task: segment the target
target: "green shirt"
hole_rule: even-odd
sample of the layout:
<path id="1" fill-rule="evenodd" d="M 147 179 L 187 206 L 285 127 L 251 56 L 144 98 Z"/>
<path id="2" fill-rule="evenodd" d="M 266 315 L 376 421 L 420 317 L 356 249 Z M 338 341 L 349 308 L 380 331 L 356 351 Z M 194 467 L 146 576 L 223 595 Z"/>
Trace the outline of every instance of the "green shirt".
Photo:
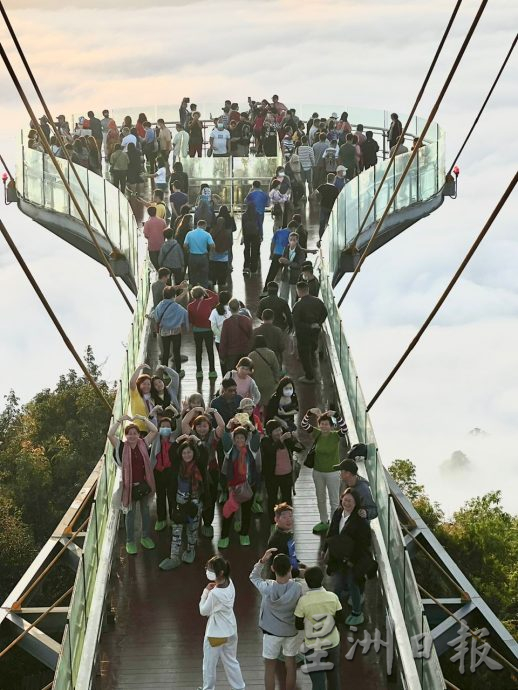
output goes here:
<path id="1" fill-rule="evenodd" d="M 334 431 L 324 434 L 318 430 L 313 430 L 313 437 L 316 442 L 315 462 L 314 469 L 318 471 L 327 473 L 336 471 L 333 466 L 339 464 L 340 432 Z"/>

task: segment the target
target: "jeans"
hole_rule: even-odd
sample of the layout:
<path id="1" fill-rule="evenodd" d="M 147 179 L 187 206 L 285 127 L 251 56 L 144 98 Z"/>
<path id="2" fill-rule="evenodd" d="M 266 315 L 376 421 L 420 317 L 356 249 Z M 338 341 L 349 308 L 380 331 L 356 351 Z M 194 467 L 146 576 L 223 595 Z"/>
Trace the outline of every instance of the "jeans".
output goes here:
<path id="1" fill-rule="evenodd" d="M 193 331 L 194 341 L 195 341 L 196 359 L 196 367 L 197 371 L 202 371 L 202 358 L 203 342 L 205 345 L 209 362 L 209 371 L 214 371 L 215 367 L 213 343 L 214 340 L 212 330 L 209 329 L 201 331 Z"/>
<path id="2" fill-rule="evenodd" d="M 198 285 L 207 288 L 209 281 L 209 263 L 208 254 L 189 254 L 189 282 L 191 286 L 196 286 Z"/>
<path id="3" fill-rule="evenodd" d="M 311 195 L 313 188 L 313 169 L 311 168 L 307 169 L 307 170 L 301 167 L 300 173 L 303 184 L 308 183 L 308 190 Z"/>
<path id="4" fill-rule="evenodd" d="M 174 367 L 177 372 L 180 372 L 181 368 L 181 334 L 175 334 L 177 335 L 161 336 L 162 344 L 161 364 L 167 366 L 169 365 L 170 349 L 172 342 L 173 351 Z"/>
<path id="5" fill-rule="evenodd" d="M 319 339 L 320 329 L 310 329 L 312 330 L 296 333 L 297 346 L 299 357 L 304 369 L 305 375 L 308 379 L 314 379 L 316 354 Z"/>
<path id="6" fill-rule="evenodd" d="M 311 671 L 311 667 L 312 663 L 316 665 L 314 659 L 312 662 L 311 655 L 315 652 L 312 650 L 305 654 L 306 659 L 305 663 L 307 666 L 312 684 L 312 690 L 336 690 L 340 690 L 340 643 L 336 646 L 327 650 L 327 655 L 322 658 L 322 663 L 331 662 L 334 668 L 326 670 Z"/>
<path id="7" fill-rule="evenodd" d="M 253 237 L 244 238 L 244 268 L 249 270 L 254 274 L 258 269 L 259 256 L 261 239 L 259 236 Z"/>
<path id="8" fill-rule="evenodd" d="M 355 615 L 359 615 L 362 609 L 361 598 L 361 591 L 354 575 L 353 567 L 349 566 L 345 566 L 345 570 L 333 573 L 332 578 L 334 592 L 339 598 L 343 606 L 344 593 L 347 593 L 351 598 L 352 613 Z"/>
<path id="9" fill-rule="evenodd" d="M 251 510 L 254 499 L 253 495 L 250 500 L 243 503 L 241 503 L 241 526 L 240 535 L 248 535 L 251 519 Z M 222 517 L 221 538 L 228 538 L 230 531 L 230 529 L 235 513 L 228 518 Z"/>
<path id="10" fill-rule="evenodd" d="M 146 538 L 150 536 L 150 521 L 149 500 L 149 496 L 146 496 L 137 501 L 132 501 L 131 508 L 125 516 L 126 538 L 126 542 L 135 542 L 135 516 L 137 507 L 138 505 L 140 509 L 142 538 Z"/>
<path id="11" fill-rule="evenodd" d="M 291 304 L 291 309 L 296 304 L 297 298 L 296 285 L 283 280 L 280 284 L 279 296 L 287 302 Z"/>
<path id="12" fill-rule="evenodd" d="M 329 495 L 329 500 L 331 507 L 331 514 L 338 508 L 339 502 L 340 480 L 338 472 L 334 471 L 330 472 L 321 472 L 313 469 L 313 479 L 315 486 L 317 502 L 320 517 L 320 521 L 324 523 L 328 522 L 327 495 Z M 337 456 L 337 464 L 339 460 Z"/>
<path id="13" fill-rule="evenodd" d="M 177 523 L 173 522 L 172 527 L 172 536 L 170 556 L 171 559 L 179 557 L 181 552 L 183 531 L 185 526 L 187 538 L 187 550 L 190 551 L 196 548 L 198 537 L 198 532 L 201 513 L 201 504 L 198 504 L 198 510 L 197 515 L 186 523 Z"/>
<path id="14" fill-rule="evenodd" d="M 268 512 L 271 524 L 274 524 L 274 508 L 278 501 L 278 493 L 280 488 L 281 497 L 280 501 L 292 505 L 292 499 L 293 477 L 292 473 L 284 475 L 274 475 L 265 481 L 268 497 Z"/>
<path id="15" fill-rule="evenodd" d="M 165 521 L 169 512 L 169 518 L 172 518 L 172 513 L 175 500 L 175 493 L 173 488 L 174 484 L 173 479 L 173 471 L 171 467 L 168 467 L 161 471 L 154 470 L 156 489 L 157 521 Z"/>

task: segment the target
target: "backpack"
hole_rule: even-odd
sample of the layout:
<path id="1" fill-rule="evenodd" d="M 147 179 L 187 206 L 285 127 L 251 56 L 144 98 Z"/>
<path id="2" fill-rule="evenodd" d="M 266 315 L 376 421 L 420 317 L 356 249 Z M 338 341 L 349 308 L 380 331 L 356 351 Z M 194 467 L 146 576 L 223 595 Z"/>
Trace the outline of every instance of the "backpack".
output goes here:
<path id="1" fill-rule="evenodd" d="M 336 172 L 337 164 L 337 160 L 333 152 L 326 152 L 323 158 L 323 162 L 326 173 L 332 173 Z"/>

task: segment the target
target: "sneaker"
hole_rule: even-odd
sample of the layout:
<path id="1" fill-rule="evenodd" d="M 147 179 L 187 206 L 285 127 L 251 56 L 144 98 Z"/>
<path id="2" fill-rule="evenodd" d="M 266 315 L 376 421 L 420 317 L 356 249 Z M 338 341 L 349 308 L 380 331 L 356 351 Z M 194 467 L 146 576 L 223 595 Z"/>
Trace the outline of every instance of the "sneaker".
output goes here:
<path id="1" fill-rule="evenodd" d="M 152 539 L 148 537 L 143 537 L 145 538 L 141 538 L 141 543 L 143 547 L 150 550 L 155 548 L 155 544 L 153 540 Z"/>
<path id="2" fill-rule="evenodd" d="M 203 525 L 201 528 L 201 532 L 202 536 L 209 538 L 212 538 L 214 535 L 214 530 L 212 526 L 213 525 Z"/>
<path id="3" fill-rule="evenodd" d="M 210 379 L 217 379 L 218 377 L 218 375 L 216 371 L 210 371 L 208 377 Z"/>
<path id="4" fill-rule="evenodd" d="M 319 523 L 313 527 L 313 533 L 322 533 L 327 531 L 329 527 L 329 522 L 321 522 Z"/>
<path id="5" fill-rule="evenodd" d="M 189 564 L 193 563 L 195 559 L 195 550 L 196 549 L 192 548 L 183 552 L 182 557 L 182 561 Z"/>
<path id="6" fill-rule="evenodd" d="M 138 548 L 137 550 L 137 545 L 133 542 L 126 542 L 126 550 L 129 555 L 133 555 L 137 554 Z"/>
<path id="7" fill-rule="evenodd" d="M 218 549 L 223 549 L 228 548 L 229 544 L 229 539 L 228 537 L 226 538 L 220 538 L 217 545 L 218 547 Z"/>
<path id="8" fill-rule="evenodd" d="M 298 382 L 305 384 L 315 384 L 315 379 L 313 378 L 311 379 L 304 376 L 298 378 Z"/>
<path id="9" fill-rule="evenodd" d="M 356 626 L 360 625 L 364 623 L 364 617 L 363 613 L 361 613 L 357 615 L 351 614 L 346 618 L 345 623 L 347 625 L 352 626 Z"/>
<path id="10" fill-rule="evenodd" d="M 178 373 L 179 373 L 179 378 L 181 379 L 185 377 L 185 370 L 181 369 Z"/>
<path id="11" fill-rule="evenodd" d="M 254 500 L 254 501 L 251 508 L 251 512 L 257 514 L 261 514 L 264 512 L 263 509 L 261 502 L 258 500 Z"/>
<path id="12" fill-rule="evenodd" d="M 200 370 L 196 372 L 196 379 L 203 379 L 203 371 Z"/>
<path id="13" fill-rule="evenodd" d="M 187 362 L 189 359 L 187 355 L 182 354 L 180 359 L 182 363 Z"/>
<path id="14" fill-rule="evenodd" d="M 243 546 L 250 546 L 250 537 L 247 535 L 240 535 L 240 545 Z"/>
<path id="15" fill-rule="evenodd" d="M 234 523 L 234 530 L 239 533 L 241 529 L 241 522 L 237 520 L 235 520 Z"/>
<path id="16" fill-rule="evenodd" d="M 156 521 L 154 528 L 156 532 L 159 532 L 166 528 L 167 524 L 167 521 L 165 520 L 163 521 Z"/>
<path id="17" fill-rule="evenodd" d="M 181 565 L 181 561 L 179 557 L 175 556 L 176 557 L 164 559 L 159 565 L 159 569 L 166 571 L 173 570 Z"/>

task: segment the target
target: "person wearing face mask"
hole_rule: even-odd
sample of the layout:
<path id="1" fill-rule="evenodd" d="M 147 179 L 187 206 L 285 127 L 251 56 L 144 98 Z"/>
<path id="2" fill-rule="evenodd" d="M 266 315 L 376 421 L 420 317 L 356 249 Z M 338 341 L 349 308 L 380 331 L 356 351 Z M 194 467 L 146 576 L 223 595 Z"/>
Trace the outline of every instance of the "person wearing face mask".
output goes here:
<path id="1" fill-rule="evenodd" d="M 208 617 L 203 646 L 203 686 L 196 690 L 215 690 L 217 666 L 221 659 L 229 686 L 234 690 L 244 690 L 245 684 L 237 657 L 237 646 L 238 640 L 236 619 L 233 609 L 235 598 L 235 588 L 230 576 L 230 563 L 220 556 L 214 556 L 207 563 L 205 567 L 206 576 L 209 582 L 202 593 L 199 605 L 200 615 Z"/>
<path id="2" fill-rule="evenodd" d="M 200 519 L 206 488 L 206 464 L 201 461 L 198 447 L 199 439 L 194 436 L 181 435 L 176 441 L 171 464 L 172 472 L 172 491 L 173 495 L 172 526 L 172 536 L 170 557 L 163 560 L 158 566 L 163 570 L 171 570 L 180 566 L 183 562 L 189 564 L 194 563 Z M 180 557 L 184 526 L 187 534 L 187 548 Z"/>
<path id="3" fill-rule="evenodd" d="M 295 417 L 299 410 L 298 402 L 293 381 L 290 377 L 285 376 L 279 381 L 276 391 L 269 401 L 266 410 L 266 416 L 267 420 L 275 420 L 279 422 L 284 430 L 292 432 L 296 431 Z"/>
<path id="4" fill-rule="evenodd" d="M 158 435 L 153 442 L 150 452 L 150 459 L 156 486 L 156 497 L 157 519 L 154 530 L 158 532 L 166 528 L 167 524 L 167 513 L 172 521 L 173 517 L 173 508 L 175 504 L 175 496 L 172 465 L 173 461 L 174 437 L 176 426 L 176 422 L 167 417 L 162 417 L 158 425 Z"/>
<path id="5" fill-rule="evenodd" d="M 151 463 L 148 452 L 148 447 L 154 440 L 157 434 L 155 425 L 142 415 L 131 416 L 125 415 L 120 419 L 115 421 L 108 432 L 108 438 L 114 449 L 114 459 L 116 463 L 122 470 L 122 487 L 121 504 L 122 510 L 125 515 L 126 539 L 126 550 L 128 554 L 133 555 L 137 554 L 137 546 L 135 540 L 135 513 L 138 505 L 140 510 L 142 535 L 140 544 L 146 549 L 152 549 L 156 546 L 150 536 L 150 519 L 149 504 L 155 491 L 155 482 Z M 125 441 L 120 440 L 118 434 L 120 426 L 124 420 L 131 422 L 124 429 Z M 147 433 L 143 439 L 137 422 L 146 428 Z"/>
<path id="6" fill-rule="evenodd" d="M 361 625 L 364 621 L 362 610 L 361 589 L 366 577 L 372 577 L 376 574 L 377 566 L 371 555 L 371 535 L 368 521 L 357 513 L 361 507 L 361 498 L 355 489 L 347 488 L 341 496 L 339 508 L 334 512 L 326 540 L 324 551 L 324 557 L 328 564 L 327 571 L 333 580 L 333 590 L 344 604 L 344 594 L 348 594 L 352 611 L 345 621 L 346 625 Z"/>
<path id="7" fill-rule="evenodd" d="M 218 120 L 217 126 L 211 131 L 209 139 L 210 148 L 209 149 L 214 157 L 228 157 L 230 149 L 230 140 L 231 136 L 229 130 L 224 128 L 224 123 Z"/>
<path id="8" fill-rule="evenodd" d="M 292 505 L 293 475 L 293 451 L 303 451 L 304 447 L 298 440 L 295 432 L 284 431 L 280 422 L 276 420 L 269 420 L 266 425 L 266 434 L 261 440 L 261 450 L 262 472 L 268 495 L 268 512 L 272 529 L 275 525 L 274 512 L 275 506 L 278 502 L 278 494 L 281 493 L 281 502 Z"/>

